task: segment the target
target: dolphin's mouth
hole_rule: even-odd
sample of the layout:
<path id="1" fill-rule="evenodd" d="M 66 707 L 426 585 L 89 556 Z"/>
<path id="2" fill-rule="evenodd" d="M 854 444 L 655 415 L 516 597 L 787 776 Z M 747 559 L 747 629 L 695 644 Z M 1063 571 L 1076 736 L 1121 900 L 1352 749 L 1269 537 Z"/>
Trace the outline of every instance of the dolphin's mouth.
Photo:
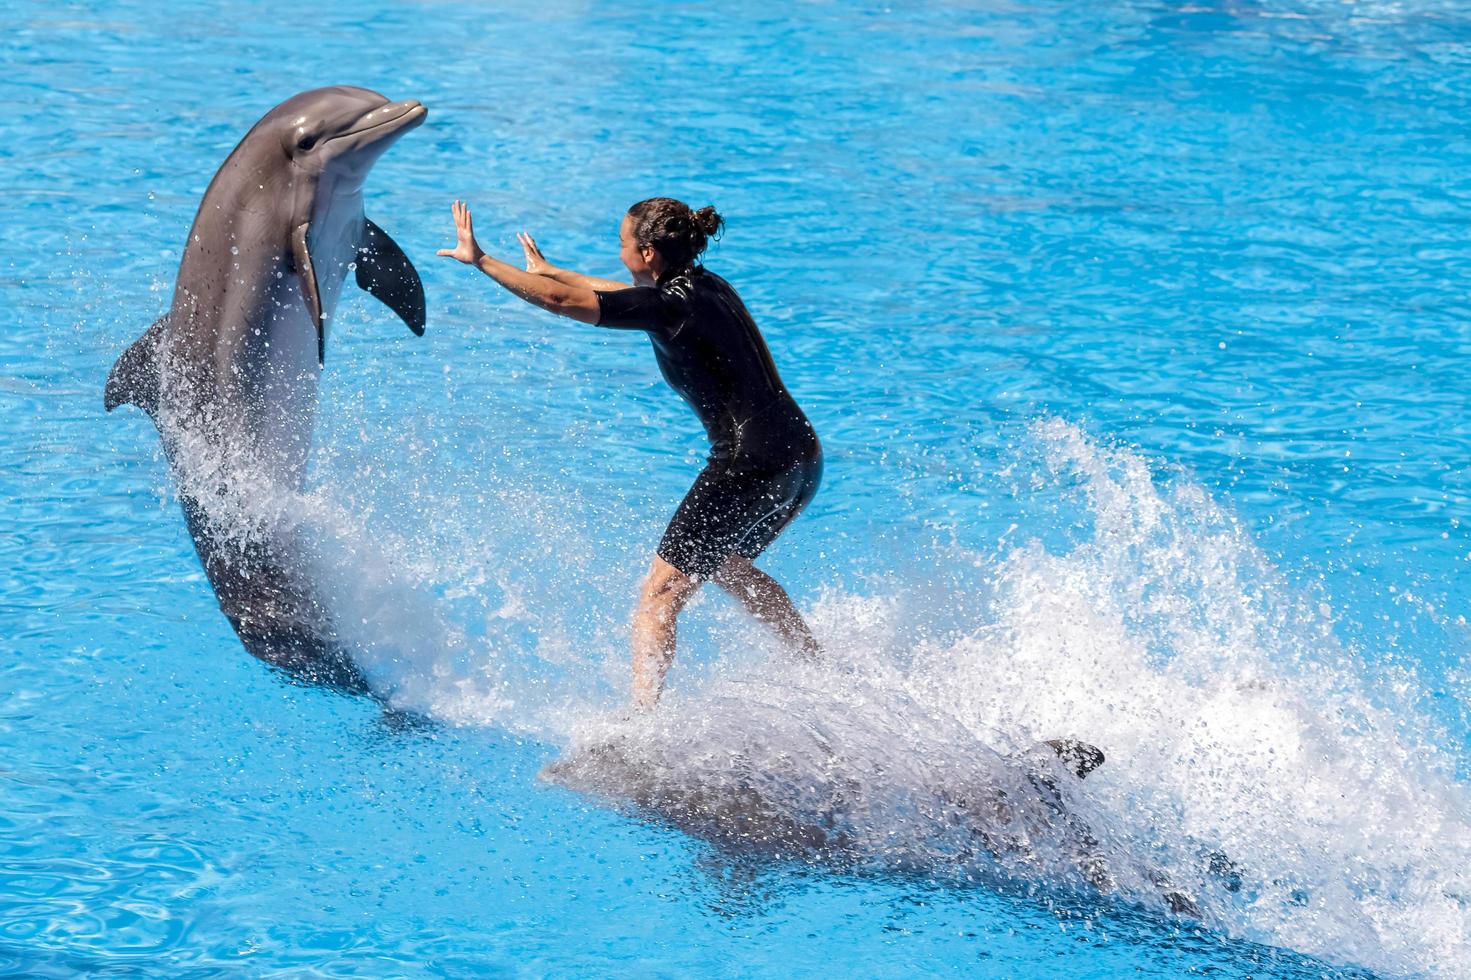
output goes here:
<path id="1" fill-rule="evenodd" d="M 388 103 L 368 112 L 360 121 L 359 127 L 331 138 L 328 142 L 350 138 L 360 138 L 368 134 L 382 131 L 386 134 L 408 128 L 422 121 L 427 115 L 428 109 L 415 99 L 397 103 Z M 397 109 L 392 115 L 384 117 L 383 113 Z"/>

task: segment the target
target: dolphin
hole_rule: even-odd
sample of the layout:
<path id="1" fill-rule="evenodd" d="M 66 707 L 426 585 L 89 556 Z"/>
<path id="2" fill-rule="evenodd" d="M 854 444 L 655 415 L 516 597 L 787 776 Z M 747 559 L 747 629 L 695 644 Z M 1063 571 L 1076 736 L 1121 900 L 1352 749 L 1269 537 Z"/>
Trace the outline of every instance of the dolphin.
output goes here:
<path id="1" fill-rule="evenodd" d="M 105 385 L 104 407 L 132 404 L 149 414 L 160 434 L 195 548 L 221 606 L 249 653 L 310 679 L 361 691 L 367 686 L 336 636 L 330 614 L 312 581 L 301 533 L 292 526 L 293 501 L 299 501 L 311 440 L 327 334 L 347 274 L 396 313 L 417 336 L 425 329 L 425 299 L 418 273 L 397 243 L 364 214 L 362 189 L 372 165 L 400 136 L 421 124 L 428 111 L 416 100 L 394 102 L 366 88 L 334 86 L 299 93 L 270 110 L 239 142 L 208 185 L 185 246 L 170 308 L 117 358 Z"/>
<path id="2" fill-rule="evenodd" d="M 1204 918 L 1195 892 L 1215 880 L 1225 881 L 1234 867 L 1222 853 L 1202 852 L 1199 879 L 1181 884 L 1093 822 L 1099 815 L 1083 784 L 1106 760 L 1101 749 L 1077 739 L 1052 739 L 1004 756 L 938 715 L 916 715 L 903 695 L 889 696 L 887 709 L 875 706 L 879 696 L 857 709 L 843 697 L 830 697 L 784 676 L 782 693 L 774 698 L 765 683 L 722 683 L 719 696 L 704 695 L 686 711 L 660 711 L 592 724 L 537 777 L 657 824 L 668 825 L 736 857 L 790 859 L 849 870 L 908 871 L 1071 890 L 1080 895 L 1118 895 L 1186 918 Z"/>
<path id="3" fill-rule="evenodd" d="M 838 776 L 837 748 L 822 739 L 821 778 L 813 779 L 766 766 L 737 749 L 721 755 L 719 764 L 687 766 L 662 741 L 626 732 L 581 747 L 542 768 L 539 779 L 616 803 L 625 802 L 679 829 L 718 844 L 788 856 L 805 853 L 833 858 L 861 849 L 862 828 L 856 827 L 875 807 L 867 797 L 875 790 L 851 773 Z M 966 840 L 996 858 L 1025 851 L 1037 837 L 1050 836 L 1067 844 L 1067 856 L 1091 884 L 1101 885 L 1106 878 L 1092 833 L 1068 810 L 1069 792 L 1062 780 L 1081 781 L 1105 760 L 1100 749 L 1074 739 L 1044 741 L 1025 753 L 999 758 L 983 779 L 966 779 L 960 788 L 940 787 L 927 811 L 945 825 L 963 823 Z"/>

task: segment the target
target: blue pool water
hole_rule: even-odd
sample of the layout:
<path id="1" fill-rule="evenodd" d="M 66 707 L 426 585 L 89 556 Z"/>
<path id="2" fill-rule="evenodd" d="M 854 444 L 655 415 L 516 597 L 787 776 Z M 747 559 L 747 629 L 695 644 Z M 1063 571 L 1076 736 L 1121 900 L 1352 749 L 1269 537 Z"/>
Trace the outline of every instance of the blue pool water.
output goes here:
<path id="1" fill-rule="evenodd" d="M 0 73 L 0 391 L 8 424 L 0 435 L 0 974 L 753 975 L 969 973 L 1002 976 L 1471 974 L 1471 634 L 1468 629 L 1471 283 L 1471 13 L 1452 3 L 1171 3 L 638 5 L 623 13 L 575 3 L 61 4 L 8 4 Z M 870 813 L 868 844 L 843 867 L 738 853 L 535 779 L 541 766 L 605 729 L 625 698 L 626 622 L 637 577 L 704 449 L 694 418 L 659 381 L 646 343 L 536 314 L 443 258 L 453 197 L 470 200 L 486 247 L 512 256 L 515 230 L 531 229 L 554 261 L 611 275 L 621 210 L 656 192 L 719 206 L 729 229 L 707 260 L 743 294 L 828 450 L 824 490 L 767 559 L 814 621 L 831 663 L 796 671 L 717 594 L 690 609 L 667 703 L 676 758 L 695 768 L 730 743 L 762 743 L 802 782 L 811 726 L 836 726 L 846 777 L 870 799 L 911 799 L 936 759 L 1072 733 L 1104 746 L 1110 761 L 1085 784 L 1089 820 L 1121 867 L 1157 868 L 1196 890 L 1202 921 L 1171 917 L 1146 884 L 1104 898 L 1042 872 L 995 877 L 950 851 L 922 813 L 896 805 Z M 290 683 L 247 656 L 218 610 L 187 537 L 151 427 L 136 410 L 103 415 L 100 388 L 113 359 L 167 304 L 185 235 L 206 182 L 250 123 L 296 90 L 347 82 L 426 102 L 431 116 L 375 167 L 367 208 L 420 265 L 430 303 L 422 341 L 361 293 L 346 297 L 330 344 L 304 523 L 321 537 L 335 610 L 375 652 L 364 663 L 384 698 L 430 723 L 397 723 L 375 702 Z M 1244 880 L 1234 893 L 1198 870 L 1208 849 L 1231 854 Z"/>

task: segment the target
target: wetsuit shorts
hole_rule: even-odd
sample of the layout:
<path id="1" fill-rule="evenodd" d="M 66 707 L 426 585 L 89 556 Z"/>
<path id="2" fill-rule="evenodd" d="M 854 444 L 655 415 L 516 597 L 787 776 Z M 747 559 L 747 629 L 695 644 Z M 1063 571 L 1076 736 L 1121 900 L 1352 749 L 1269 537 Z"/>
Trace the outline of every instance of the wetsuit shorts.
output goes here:
<path id="1" fill-rule="evenodd" d="M 810 502 L 819 487 L 822 473 L 821 451 L 786 460 L 774 466 L 761 456 L 739 456 L 709 461 L 682 502 L 663 535 L 656 554 L 685 575 L 707 579 L 733 554 L 754 560 Z"/>

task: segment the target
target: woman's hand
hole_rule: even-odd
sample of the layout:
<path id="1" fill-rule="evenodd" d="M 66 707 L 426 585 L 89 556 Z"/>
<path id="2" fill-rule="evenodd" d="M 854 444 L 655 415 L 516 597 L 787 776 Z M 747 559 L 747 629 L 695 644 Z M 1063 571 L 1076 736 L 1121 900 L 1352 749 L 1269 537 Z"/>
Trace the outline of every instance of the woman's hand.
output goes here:
<path id="1" fill-rule="evenodd" d="M 452 249 L 439 249 L 436 254 L 470 264 L 521 299 L 552 313 L 595 325 L 601 316 L 601 304 L 593 288 L 562 282 L 550 275 L 541 275 L 519 269 L 483 252 L 475 238 L 470 210 L 463 202 L 456 200 L 452 206 L 457 235 L 457 245 Z M 539 259 L 540 252 L 529 237 L 528 257 L 533 251 Z"/>
<path id="2" fill-rule="evenodd" d="M 540 275 L 548 275 L 560 270 L 546 260 L 535 240 L 528 233 L 518 232 L 517 239 L 523 248 L 526 271 Z"/>
<path id="3" fill-rule="evenodd" d="M 452 209 L 457 235 L 457 243 L 455 248 L 438 250 L 437 255 L 451 257 L 465 264 L 477 264 L 484 254 L 474 236 L 471 213 L 467 205 L 457 199 L 453 204 Z"/>

